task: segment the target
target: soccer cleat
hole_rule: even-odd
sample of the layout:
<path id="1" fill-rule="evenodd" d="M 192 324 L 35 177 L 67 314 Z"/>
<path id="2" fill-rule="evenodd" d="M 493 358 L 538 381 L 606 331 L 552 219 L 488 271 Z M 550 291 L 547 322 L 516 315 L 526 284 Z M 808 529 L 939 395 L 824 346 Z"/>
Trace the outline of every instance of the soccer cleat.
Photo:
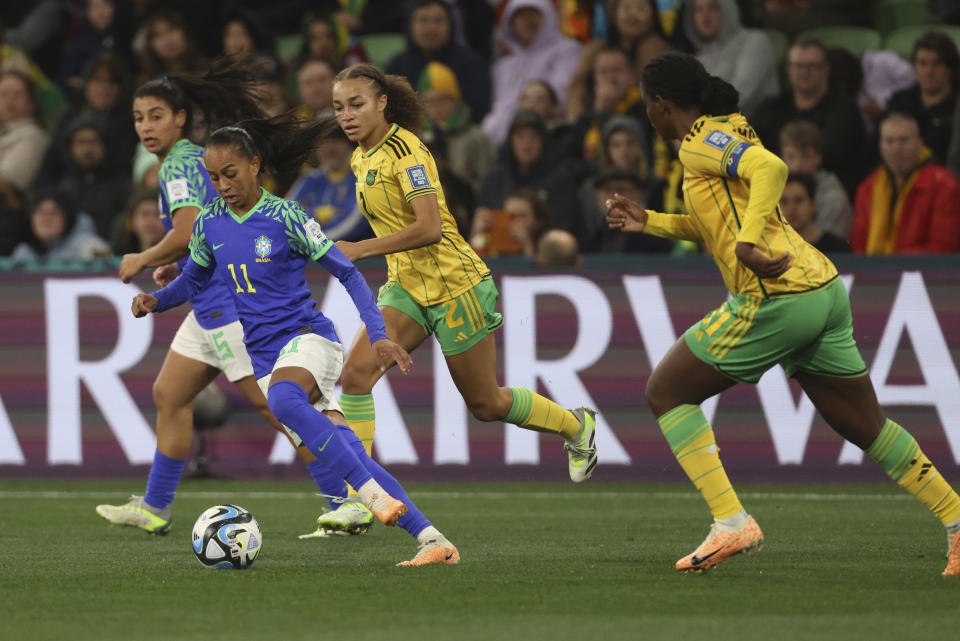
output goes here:
<path id="1" fill-rule="evenodd" d="M 577 484 L 590 478 L 598 460 L 595 444 L 596 411 L 585 407 L 580 407 L 571 411 L 581 423 L 581 428 L 576 438 L 566 441 L 562 447 L 568 452 L 569 472 L 571 480 Z"/>
<path id="2" fill-rule="evenodd" d="M 340 532 L 352 535 L 357 535 L 366 533 L 374 523 L 374 514 L 361 502 L 346 502 L 336 509 L 321 515 L 317 518 L 318 528 L 331 532 Z"/>
<path id="3" fill-rule="evenodd" d="M 442 536 L 428 540 L 420 545 L 417 553 L 413 559 L 395 564 L 398 566 L 419 566 L 435 564 L 457 564 L 460 560 L 460 556 L 456 547 L 448 540 L 445 537 Z"/>
<path id="4" fill-rule="evenodd" d="M 708 569 L 733 556 L 761 550 L 763 542 L 763 534 L 753 517 L 748 517 L 747 523 L 740 529 L 732 532 L 719 532 L 715 522 L 711 527 L 710 532 L 701 545 L 691 554 L 677 561 L 676 566 L 677 571 L 696 571 Z"/>
<path id="5" fill-rule="evenodd" d="M 122 505 L 97 505 L 96 513 L 113 524 L 135 527 L 156 535 L 166 535 L 172 523 L 170 506 L 159 510 L 146 503 L 143 496 L 132 495 L 129 501 Z"/>
<path id="6" fill-rule="evenodd" d="M 951 538 L 947 564 L 946 567 L 942 573 L 943 576 L 949 576 L 960 575 L 960 533 L 956 533 Z"/>
<path id="7" fill-rule="evenodd" d="M 407 506 L 402 502 L 394 498 L 385 492 L 376 492 L 369 497 L 368 508 L 373 515 L 385 525 L 390 526 L 396 525 L 398 520 L 407 512 Z"/>

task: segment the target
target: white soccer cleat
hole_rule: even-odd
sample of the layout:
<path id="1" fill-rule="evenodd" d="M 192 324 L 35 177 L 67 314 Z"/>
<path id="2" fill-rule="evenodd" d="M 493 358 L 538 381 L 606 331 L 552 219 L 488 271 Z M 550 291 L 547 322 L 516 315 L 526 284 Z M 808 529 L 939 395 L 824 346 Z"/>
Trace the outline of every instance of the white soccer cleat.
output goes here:
<path id="1" fill-rule="evenodd" d="M 590 478 L 598 460 L 597 450 L 595 446 L 596 411 L 585 407 L 580 407 L 571 411 L 580 422 L 581 428 L 576 438 L 565 441 L 563 447 L 568 453 L 569 474 L 572 481 L 576 483 L 582 482 Z"/>
<path id="2" fill-rule="evenodd" d="M 171 525 L 171 507 L 158 509 L 146 503 L 143 496 L 132 495 L 129 501 L 122 505 L 97 505 L 96 513 L 113 524 L 135 527 L 156 535 L 166 535 Z"/>

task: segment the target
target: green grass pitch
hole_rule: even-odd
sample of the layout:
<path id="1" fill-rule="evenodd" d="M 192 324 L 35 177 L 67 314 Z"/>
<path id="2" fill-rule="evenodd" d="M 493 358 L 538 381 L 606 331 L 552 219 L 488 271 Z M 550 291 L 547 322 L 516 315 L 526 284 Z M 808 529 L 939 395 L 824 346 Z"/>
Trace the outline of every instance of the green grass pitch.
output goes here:
<path id="1" fill-rule="evenodd" d="M 142 482 L 3 481 L 0 492 L 0 639 L 240 640 L 480 639 L 484 640 L 757 639 L 960 639 L 960 577 L 942 577 L 946 540 L 941 526 L 925 509 L 892 485 L 790 485 L 738 487 L 745 504 L 766 533 L 763 552 L 735 558 L 704 574 L 684 575 L 673 571 L 673 562 L 700 543 L 710 522 L 704 502 L 686 485 L 409 484 L 408 491 L 434 523 L 458 545 L 463 559 L 459 566 L 398 568 L 393 564 L 414 555 L 416 544 L 405 532 L 377 525 L 364 537 L 298 540 L 297 535 L 309 531 L 321 504 L 304 483 L 184 481 L 174 505 L 174 527 L 166 538 L 109 525 L 93 513 L 96 503 L 124 501 Z M 189 541 L 193 520 L 205 507 L 231 501 L 250 509 L 261 523 L 265 548 L 248 571 L 204 569 L 193 557 Z"/>

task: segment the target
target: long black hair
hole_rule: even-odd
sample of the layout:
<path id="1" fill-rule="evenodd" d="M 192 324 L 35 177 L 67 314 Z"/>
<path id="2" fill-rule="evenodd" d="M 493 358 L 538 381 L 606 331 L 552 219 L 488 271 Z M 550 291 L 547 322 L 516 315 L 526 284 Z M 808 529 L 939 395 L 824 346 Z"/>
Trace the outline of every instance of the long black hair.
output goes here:
<path id="1" fill-rule="evenodd" d="M 249 159 L 256 157 L 261 161 L 260 172 L 281 176 L 296 173 L 299 168 L 312 157 L 316 148 L 338 125 L 333 118 L 304 121 L 288 113 L 265 119 L 261 118 L 244 120 L 232 126 L 221 127 L 210 134 L 206 142 L 207 147 L 235 147 Z"/>
<path id="2" fill-rule="evenodd" d="M 209 71 L 202 75 L 182 74 L 169 74 L 149 81 L 139 87 L 134 94 L 134 99 L 145 97 L 155 97 L 167 103 L 175 114 L 181 110 L 186 111 L 186 119 L 183 129 L 185 135 L 190 134 L 198 118 L 205 117 L 208 129 L 214 129 L 246 119 L 262 118 L 264 115 L 257 104 L 258 91 L 254 88 L 259 77 L 249 66 L 232 62 L 226 58 L 219 58 L 214 62 Z"/>
<path id="3" fill-rule="evenodd" d="M 709 74 L 701 62 L 691 55 L 680 53 L 667 53 L 656 57 L 645 66 L 642 72 L 642 86 L 644 94 L 649 98 L 659 96 L 672 102 L 682 109 L 697 108 L 705 115 L 720 116 L 739 112 L 739 94 L 731 84 L 721 78 Z"/>
<path id="4" fill-rule="evenodd" d="M 373 64 L 360 63 L 349 66 L 338 73 L 334 79 L 335 83 L 350 79 L 361 78 L 366 79 L 373 85 L 375 96 L 386 95 L 387 101 L 384 116 L 387 122 L 392 122 L 419 135 L 424 119 L 424 109 L 418 94 L 404 77 L 390 74 L 386 74 Z"/>

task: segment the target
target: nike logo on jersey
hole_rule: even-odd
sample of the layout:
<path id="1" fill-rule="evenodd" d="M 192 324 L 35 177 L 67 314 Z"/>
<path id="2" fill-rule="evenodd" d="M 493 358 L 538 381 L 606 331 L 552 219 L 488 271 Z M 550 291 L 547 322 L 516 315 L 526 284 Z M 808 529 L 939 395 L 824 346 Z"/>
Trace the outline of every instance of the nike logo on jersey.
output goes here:
<path id="1" fill-rule="evenodd" d="M 226 243 L 221 243 L 217 244 L 214 244 L 212 248 L 215 251 L 224 245 Z"/>
<path id="2" fill-rule="evenodd" d="M 722 547 L 715 550 L 709 554 L 699 557 L 695 554 L 692 556 L 690 561 L 692 565 L 696 566 L 708 560 L 717 554 L 722 550 Z"/>

